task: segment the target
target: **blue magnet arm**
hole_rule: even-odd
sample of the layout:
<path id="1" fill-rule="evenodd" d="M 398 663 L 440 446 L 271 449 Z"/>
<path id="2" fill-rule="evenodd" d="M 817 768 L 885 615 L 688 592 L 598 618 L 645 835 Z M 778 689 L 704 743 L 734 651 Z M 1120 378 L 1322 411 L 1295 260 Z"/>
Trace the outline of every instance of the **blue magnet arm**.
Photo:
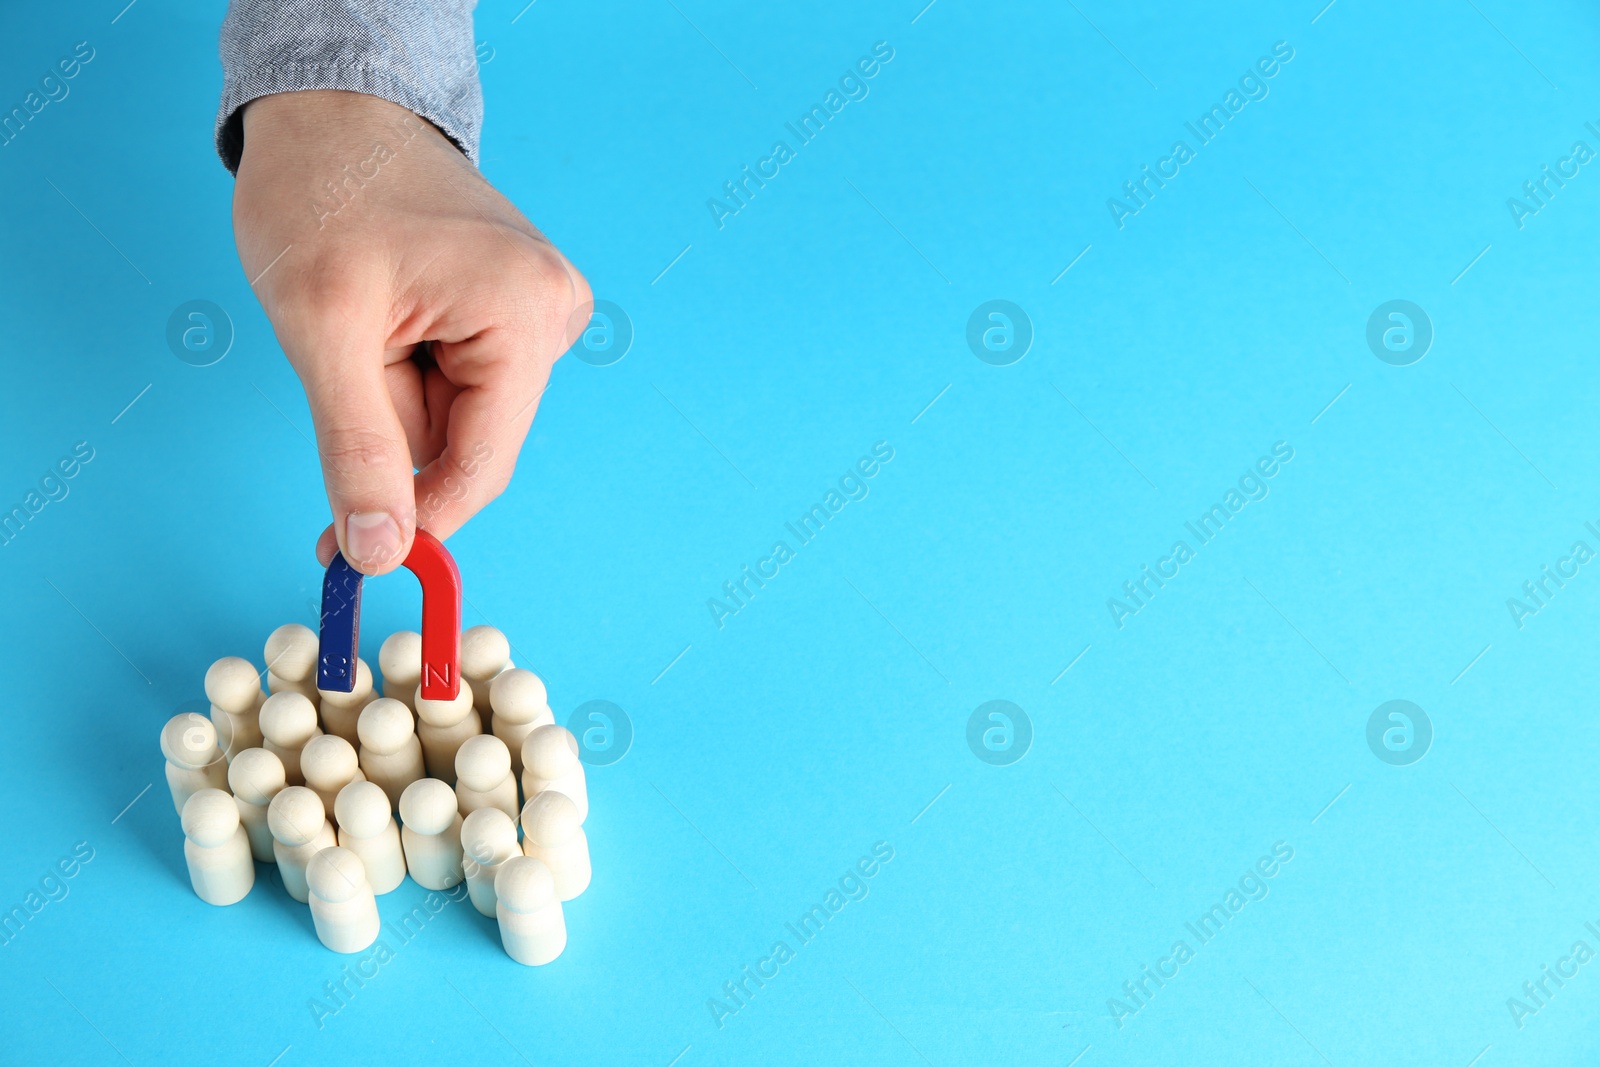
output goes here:
<path id="1" fill-rule="evenodd" d="M 360 617 L 360 607 L 363 575 L 349 564 L 341 553 L 336 553 L 327 570 L 324 582 L 321 613 L 317 688 L 331 692 L 352 692 L 355 687 L 355 668 Z"/>

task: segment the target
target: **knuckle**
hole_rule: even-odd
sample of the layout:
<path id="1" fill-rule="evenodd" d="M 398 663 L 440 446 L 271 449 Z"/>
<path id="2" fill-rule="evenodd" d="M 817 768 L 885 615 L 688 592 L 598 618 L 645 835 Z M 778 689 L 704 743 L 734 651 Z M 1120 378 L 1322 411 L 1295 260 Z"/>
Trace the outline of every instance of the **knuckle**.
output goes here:
<path id="1" fill-rule="evenodd" d="M 575 272 L 570 272 L 558 254 L 549 245 L 525 241 L 518 254 L 506 266 L 506 296 L 511 314 L 515 320 L 544 336 L 561 336 L 566 330 L 568 321 L 580 302 L 580 293 L 587 299 L 588 285 L 575 280 Z"/>
<path id="2" fill-rule="evenodd" d="M 569 269 L 575 294 L 574 303 L 576 307 L 593 306 L 593 298 L 591 289 L 584 275 L 574 266 Z"/>
<path id="3" fill-rule="evenodd" d="M 512 478 L 513 468 L 509 465 L 498 465 L 487 470 L 485 479 L 489 498 L 494 500 L 508 488 Z"/>
<path id="4" fill-rule="evenodd" d="M 355 325 L 370 305 L 373 286 L 347 263 L 321 258 L 291 275 L 277 287 L 273 319 L 276 324 L 295 337 L 310 338 L 342 333 Z"/>
<path id="5" fill-rule="evenodd" d="M 474 497 L 485 503 L 500 496 L 509 485 L 513 471 L 513 464 L 504 462 L 478 464 L 473 474 L 460 478 L 462 498 Z"/>

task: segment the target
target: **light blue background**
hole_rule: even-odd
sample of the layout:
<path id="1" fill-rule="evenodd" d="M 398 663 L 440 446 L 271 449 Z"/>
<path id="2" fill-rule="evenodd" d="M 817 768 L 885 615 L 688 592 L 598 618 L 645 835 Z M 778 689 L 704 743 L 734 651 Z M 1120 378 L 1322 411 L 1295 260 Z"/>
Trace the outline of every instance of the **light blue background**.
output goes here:
<path id="1" fill-rule="evenodd" d="M 1600 1045 L 1600 963 L 1590 963 L 1519 1029 L 1505 1003 L 1600 921 L 1596 699 L 1600 564 L 1590 564 L 1519 630 L 1505 604 L 1600 519 L 1594 424 L 1600 177 L 1591 163 L 1519 230 L 1505 204 L 1599 119 L 1595 13 L 1580 3 L 1258 3 L 1132 11 L 1111 4 L 829 3 L 779 11 L 706 1 L 482 3 L 475 33 L 489 49 L 483 169 L 634 322 L 634 349 L 613 367 L 561 361 L 509 492 L 449 542 L 465 579 L 468 623 L 491 620 L 547 682 L 558 718 L 599 697 L 628 709 L 638 736 L 623 761 L 590 771 L 594 887 L 567 907 L 570 947 L 551 967 L 518 968 L 469 906 L 451 906 L 319 1030 L 307 1003 L 345 962 L 316 943 L 307 913 L 263 878 L 242 904 L 214 910 L 189 891 L 156 736 L 219 655 L 252 656 L 276 624 L 311 620 L 326 507 L 304 399 L 236 262 L 226 175 L 211 152 L 219 4 L 100 1 L 0 13 L 0 103 L 8 110 L 81 39 L 97 56 L 0 156 L 0 315 L 9 351 L 0 408 L 4 510 L 80 440 L 96 457 L 0 554 L 7 692 L 0 798 L 7 825 L 0 908 L 10 909 L 80 840 L 96 856 L 0 955 L 4 1062 L 716 1064 L 1556 1064 Z M 878 440 L 896 452 L 853 504 L 719 632 L 705 604 Z M 1105 604 L 1278 440 L 1296 450 L 1270 487 L 1120 631 Z M 1281 39 L 1296 52 L 1256 101 L 1119 232 L 1104 204 Z M 880 40 L 896 51 L 869 88 L 720 231 L 704 204 Z M 869 888 L 719 1030 L 706 1004 L 880 840 L 895 850 Z M 1106 1005 L 1279 840 L 1295 850 L 1269 887 L 1119 1030 Z M 168 314 L 196 297 L 227 308 L 238 336 L 224 361 L 195 369 L 166 348 Z M 1381 763 L 1365 744 L 1367 716 L 1389 699 L 1414 700 L 1432 717 L 1433 749 L 1408 768 Z M 1037 337 L 1019 364 L 990 367 L 965 347 L 968 313 L 991 298 L 1025 307 Z M 1425 307 L 1437 336 L 1420 363 L 1393 368 L 1366 347 L 1367 315 L 1397 297 Z M 994 698 L 1026 708 L 1036 736 L 1020 763 L 990 767 L 966 748 L 967 716 Z M 368 584 L 364 651 L 417 619 L 416 584 L 403 577 Z M 380 904 L 391 921 L 425 896 L 410 882 Z"/>

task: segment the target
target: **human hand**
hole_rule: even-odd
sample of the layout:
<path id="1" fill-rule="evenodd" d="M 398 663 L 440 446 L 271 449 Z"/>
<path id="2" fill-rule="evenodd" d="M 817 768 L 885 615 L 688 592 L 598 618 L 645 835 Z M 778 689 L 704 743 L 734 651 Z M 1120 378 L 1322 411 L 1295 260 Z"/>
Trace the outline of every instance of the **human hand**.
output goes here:
<path id="1" fill-rule="evenodd" d="M 333 521 L 317 542 L 318 559 L 326 566 L 337 549 L 364 574 L 384 574 L 404 561 L 418 527 L 445 539 L 507 486 L 553 364 L 582 330 L 593 298 L 583 276 L 436 128 L 396 104 L 360 93 L 317 90 L 268 95 L 244 109 L 244 146 L 233 203 L 236 242 L 243 267 L 308 395 Z"/>

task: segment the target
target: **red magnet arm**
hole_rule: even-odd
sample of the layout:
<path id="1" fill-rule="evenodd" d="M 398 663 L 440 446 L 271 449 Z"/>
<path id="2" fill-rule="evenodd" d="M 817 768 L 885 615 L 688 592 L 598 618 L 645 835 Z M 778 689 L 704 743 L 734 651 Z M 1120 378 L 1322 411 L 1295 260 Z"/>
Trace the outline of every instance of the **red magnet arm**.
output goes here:
<path id="1" fill-rule="evenodd" d="M 422 659 L 421 696 L 431 700 L 453 700 L 459 695 L 460 685 L 459 671 L 462 591 L 459 570 L 453 558 L 438 539 L 420 528 L 415 535 L 413 546 L 403 564 L 417 576 L 422 588 Z"/>

